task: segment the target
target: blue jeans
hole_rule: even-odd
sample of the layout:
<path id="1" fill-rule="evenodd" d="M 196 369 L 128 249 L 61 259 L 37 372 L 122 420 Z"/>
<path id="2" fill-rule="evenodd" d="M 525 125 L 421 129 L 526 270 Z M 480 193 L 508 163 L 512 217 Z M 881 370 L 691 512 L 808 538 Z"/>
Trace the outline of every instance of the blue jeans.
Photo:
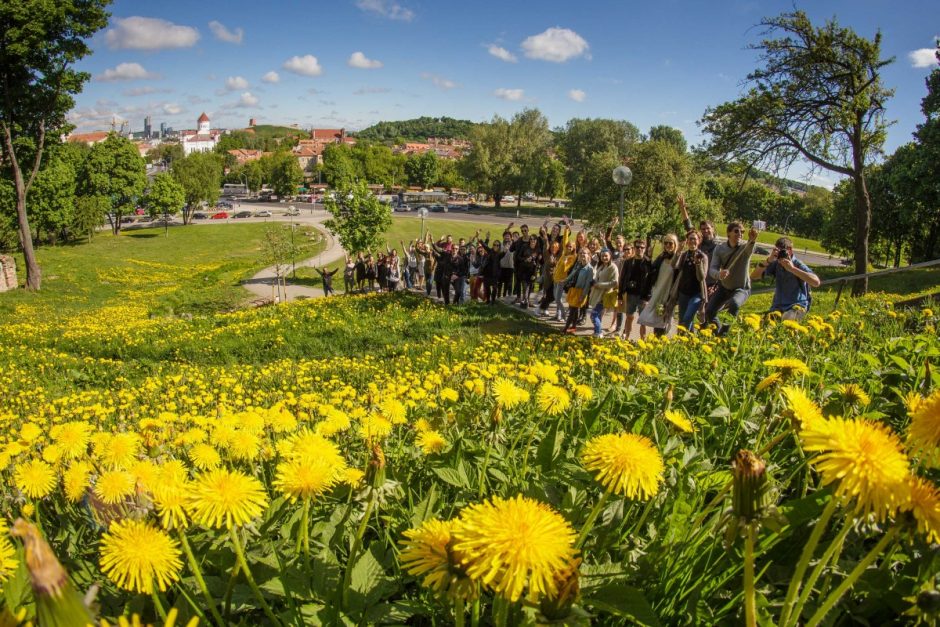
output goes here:
<path id="1" fill-rule="evenodd" d="M 412 269 L 406 266 L 403 271 L 404 278 L 405 284 L 407 289 L 412 289 L 414 286 L 414 278 Z"/>
<path id="2" fill-rule="evenodd" d="M 594 328 L 594 335 L 598 336 L 602 334 L 602 320 L 604 309 L 603 301 L 601 301 L 592 308 L 591 313 L 591 318 Z"/>
<path id="3" fill-rule="evenodd" d="M 561 319 L 564 315 L 565 308 L 563 304 L 563 300 L 565 297 L 564 281 L 554 283 L 553 287 L 554 291 L 554 298 L 557 309 L 557 318 Z"/>
<path id="4" fill-rule="evenodd" d="M 453 281 L 454 293 L 454 304 L 461 304 L 464 300 L 464 294 L 466 286 L 466 277 L 460 276 Z"/>
<path id="5" fill-rule="evenodd" d="M 696 314 L 702 302 L 702 297 L 700 293 L 696 293 L 692 295 L 678 293 L 677 308 L 680 320 L 680 325 L 691 331 L 694 325 Z"/>
<path id="6" fill-rule="evenodd" d="M 723 308 L 727 307 L 728 312 L 732 317 L 736 316 L 739 310 L 744 304 L 750 296 L 750 290 L 742 288 L 730 290 L 719 284 L 717 291 L 709 301 L 705 311 L 706 320 L 717 328 L 720 333 L 726 330 L 718 319 L 718 314 Z"/>

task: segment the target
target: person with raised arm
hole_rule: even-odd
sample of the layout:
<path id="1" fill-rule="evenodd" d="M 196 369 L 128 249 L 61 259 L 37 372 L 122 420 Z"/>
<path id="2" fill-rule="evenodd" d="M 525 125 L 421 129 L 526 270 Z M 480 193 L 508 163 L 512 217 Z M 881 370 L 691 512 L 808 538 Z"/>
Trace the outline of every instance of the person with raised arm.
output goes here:
<path id="1" fill-rule="evenodd" d="M 709 276 L 718 283 L 717 290 L 710 296 L 705 312 L 705 321 L 715 326 L 717 335 L 725 335 L 732 323 L 722 324 L 718 318 L 719 313 L 726 308 L 733 319 L 749 297 L 751 289 L 750 278 L 750 262 L 759 232 L 753 227 L 749 230 L 747 243 L 741 241 L 744 230 L 742 222 L 735 221 L 728 224 L 727 229 L 728 240 L 716 246 L 709 267 Z"/>

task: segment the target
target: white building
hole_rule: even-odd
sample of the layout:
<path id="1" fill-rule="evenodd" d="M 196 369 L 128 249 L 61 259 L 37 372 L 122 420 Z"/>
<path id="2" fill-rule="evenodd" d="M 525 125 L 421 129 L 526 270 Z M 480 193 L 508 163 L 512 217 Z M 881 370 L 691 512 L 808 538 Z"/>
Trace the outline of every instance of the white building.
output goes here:
<path id="1" fill-rule="evenodd" d="M 209 118 L 204 111 L 197 121 L 198 127 L 196 131 L 180 131 L 180 137 L 184 155 L 188 155 L 194 152 L 205 152 L 212 151 L 219 142 L 222 132 L 219 130 L 212 130 Z"/>

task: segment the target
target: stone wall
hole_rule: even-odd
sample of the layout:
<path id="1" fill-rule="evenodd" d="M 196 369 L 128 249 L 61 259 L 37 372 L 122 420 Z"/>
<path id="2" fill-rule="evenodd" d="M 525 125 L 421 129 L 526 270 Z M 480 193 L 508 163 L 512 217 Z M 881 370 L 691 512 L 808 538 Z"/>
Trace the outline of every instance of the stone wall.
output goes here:
<path id="1" fill-rule="evenodd" d="M 10 256 L 0 255 L 0 293 L 18 288 L 18 283 L 14 258 Z"/>

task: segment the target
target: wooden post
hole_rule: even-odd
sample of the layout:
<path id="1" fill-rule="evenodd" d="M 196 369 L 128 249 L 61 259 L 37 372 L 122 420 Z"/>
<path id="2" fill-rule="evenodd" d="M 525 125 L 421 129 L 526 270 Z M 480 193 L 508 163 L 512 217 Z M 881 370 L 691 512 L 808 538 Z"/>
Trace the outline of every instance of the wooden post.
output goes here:
<path id="1" fill-rule="evenodd" d="M 837 292 L 837 296 L 835 300 L 834 307 L 837 307 L 839 302 L 841 298 L 842 293 L 847 283 L 847 279 L 843 279 L 839 281 L 839 287 Z"/>

